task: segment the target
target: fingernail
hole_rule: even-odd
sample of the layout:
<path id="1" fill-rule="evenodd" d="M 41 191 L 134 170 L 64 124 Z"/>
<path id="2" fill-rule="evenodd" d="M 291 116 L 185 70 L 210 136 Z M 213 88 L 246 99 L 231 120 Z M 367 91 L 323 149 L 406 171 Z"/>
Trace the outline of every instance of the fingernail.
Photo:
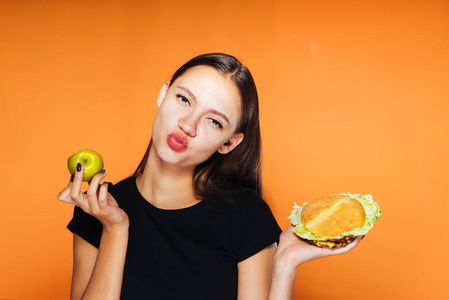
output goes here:
<path id="1" fill-rule="evenodd" d="M 361 239 L 365 238 L 365 235 L 363 235 Z"/>
<path id="2" fill-rule="evenodd" d="M 105 173 L 105 169 L 102 170 L 98 173 L 103 174 Z"/>
<path id="3" fill-rule="evenodd" d="M 72 174 L 70 178 L 70 182 L 73 182 L 74 178 L 74 174 Z"/>
<path id="4" fill-rule="evenodd" d="M 80 172 L 81 170 L 81 165 L 82 164 L 78 163 L 76 168 L 77 172 Z"/>

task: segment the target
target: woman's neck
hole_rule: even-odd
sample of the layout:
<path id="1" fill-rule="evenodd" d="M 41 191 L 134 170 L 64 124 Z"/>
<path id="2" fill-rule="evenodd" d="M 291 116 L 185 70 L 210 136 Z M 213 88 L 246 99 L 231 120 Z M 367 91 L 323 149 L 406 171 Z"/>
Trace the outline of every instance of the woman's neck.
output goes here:
<path id="1" fill-rule="evenodd" d="M 193 170 L 182 169 L 172 165 L 168 165 L 155 158 L 151 150 L 143 173 L 135 180 L 139 191 L 146 200 L 156 207 L 163 209 L 179 209 L 191 206 L 201 201 L 195 197 L 192 180 L 193 176 Z"/>

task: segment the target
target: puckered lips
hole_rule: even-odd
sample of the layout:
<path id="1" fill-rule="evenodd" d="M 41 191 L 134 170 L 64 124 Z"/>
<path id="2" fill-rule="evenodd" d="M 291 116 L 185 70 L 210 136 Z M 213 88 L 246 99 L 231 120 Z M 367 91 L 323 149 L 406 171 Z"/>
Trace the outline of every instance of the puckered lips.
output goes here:
<path id="1" fill-rule="evenodd" d="M 172 133 L 168 135 L 167 140 L 169 147 L 176 151 L 183 151 L 187 149 L 187 140 L 182 134 L 178 133 Z"/>

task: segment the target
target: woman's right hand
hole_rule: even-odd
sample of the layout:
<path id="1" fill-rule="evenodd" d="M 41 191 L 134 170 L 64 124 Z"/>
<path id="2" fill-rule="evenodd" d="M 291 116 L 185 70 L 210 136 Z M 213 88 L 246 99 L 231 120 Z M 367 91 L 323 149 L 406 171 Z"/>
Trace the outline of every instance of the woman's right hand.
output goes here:
<path id="1" fill-rule="evenodd" d="M 84 175 L 84 167 L 79 163 L 72 182 L 72 179 L 68 184 L 57 196 L 58 199 L 64 202 L 74 204 L 82 209 L 87 213 L 98 219 L 103 225 L 103 229 L 115 229 L 129 226 L 129 220 L 127 215 L 118 205 L 115 199 L 108 191 L 108 184 L 104 183 L 100 185 L 100 181 L 107 175 L 103 172 L 95 175 L 90 182 L 88 189 L 85 193 L 81 192 L 83 173 Z"/>

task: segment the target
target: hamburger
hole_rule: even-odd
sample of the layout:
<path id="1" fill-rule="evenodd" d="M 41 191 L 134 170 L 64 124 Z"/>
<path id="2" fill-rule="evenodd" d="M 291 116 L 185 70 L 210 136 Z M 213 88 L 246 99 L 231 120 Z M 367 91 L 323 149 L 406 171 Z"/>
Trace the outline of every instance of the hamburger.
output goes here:
<path id="1" fill-rule="evenodd" d="M 303 240 L 315 246 L 326 248 L 339 248 L 344 247 L 350 243 L 359 235 L 364 235 L 373 227 L 375 222 L 382 216 L 380 205 L 374 202 L 371 195 L 365 195 L 344 193 L 327 196 L 305 203 L 301 207 L 295 204 L 294 209 L 289 217 L 293 226 L 293 231 Z"/>

